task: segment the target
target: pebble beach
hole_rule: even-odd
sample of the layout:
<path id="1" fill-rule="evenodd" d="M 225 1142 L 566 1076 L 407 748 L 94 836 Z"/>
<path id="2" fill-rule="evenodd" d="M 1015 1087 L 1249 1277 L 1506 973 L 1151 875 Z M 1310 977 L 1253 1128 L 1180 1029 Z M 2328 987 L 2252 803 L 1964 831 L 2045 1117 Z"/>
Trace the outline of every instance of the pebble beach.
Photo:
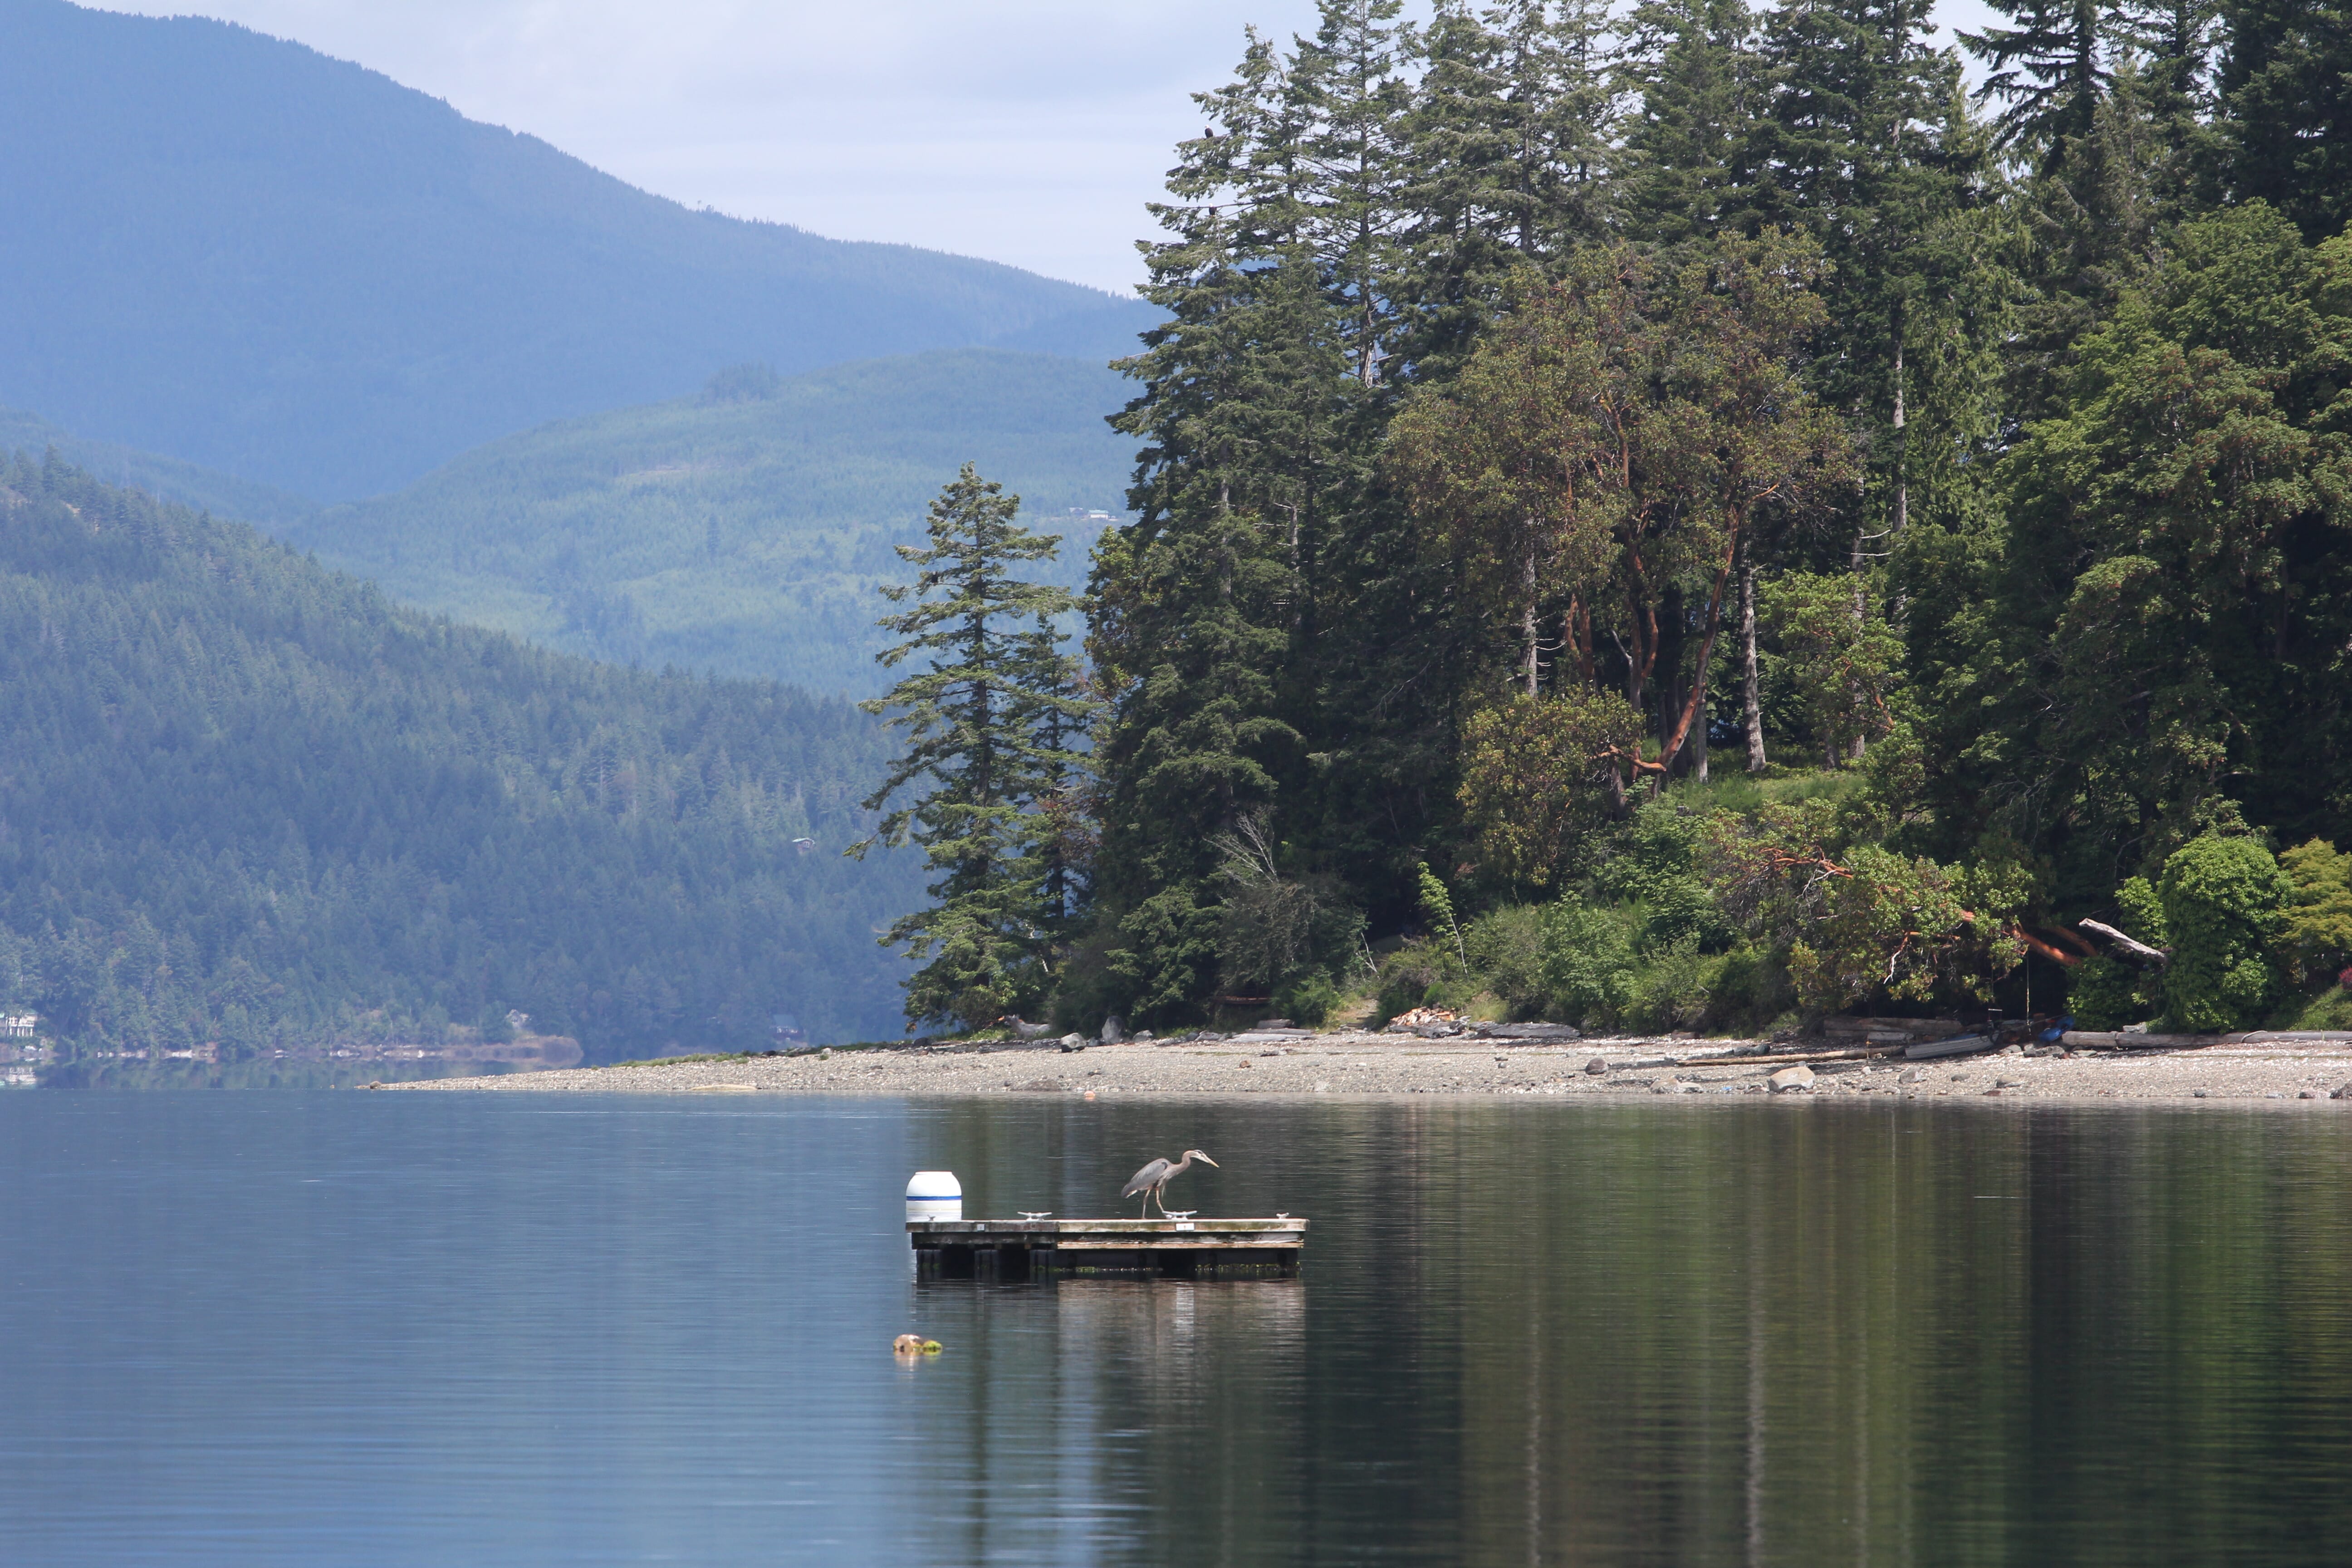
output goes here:
<path id="1" fill-rule="evenodd" d="M 2005 1103 L 2325 1104 L 2331 1111 L 2352 1112 L 2352 1040 L 2312 1044 L 2224 1043 L 2178 1049 L 2032 1051 L 2019 1047 L 1914 1061 L 1898 1053 L 1857 1059 L 1831 1042 L 1816 1052 L 1749 1041 L 1619 1038 L 1559 1040 L 1426 1039 L 1378 1032 L 1300 1032 L 1201 1040 L 1139 1041 L 1067 1048 L 1056 1041 L 866 1047 L 388 1083 L 382 1089 L 430 1092 L 805 1094 L 924 1096 L 1062 1094 L 1085 1097 L 1279 1095 L 1670 1098 L 1705 1103 L 1744 1095 L 1800 1099 L 1969 1099 Z"/>

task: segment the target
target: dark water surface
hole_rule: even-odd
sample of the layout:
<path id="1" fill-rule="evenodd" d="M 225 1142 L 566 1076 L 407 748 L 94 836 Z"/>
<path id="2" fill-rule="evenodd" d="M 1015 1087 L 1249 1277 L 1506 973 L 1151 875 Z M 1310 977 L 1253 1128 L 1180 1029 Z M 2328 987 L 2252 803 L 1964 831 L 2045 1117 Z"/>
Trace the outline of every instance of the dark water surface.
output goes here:
<path id="1" fill-rule="evenodd" d="M 2096 1111 L 1912 1105 L 1525 1105 L 1480 1102 L 963 1102 L 305 1093 L 103 1095 L 40 1092 L 0 1096 L 0 1560 L 15 1565 L 1232 1563 L 2314 1564 L 2352 1562 L 2352 1118 L 2324 1110 Z M 954 1168 L 973 1218 L 1024 1208 L 1097 1215 L 1142 1159 L 1194 1144 L 1225 1163 L 1185 1176 L 1179 1206 L 1313 1216 L 1307 1267 L 1296 1280 L 917 1285 L 899 1222 L 909 1171 Z M 887 1342 L 910 1327 L 945 1342 L 943 1356 L 904 1366 Z"/>

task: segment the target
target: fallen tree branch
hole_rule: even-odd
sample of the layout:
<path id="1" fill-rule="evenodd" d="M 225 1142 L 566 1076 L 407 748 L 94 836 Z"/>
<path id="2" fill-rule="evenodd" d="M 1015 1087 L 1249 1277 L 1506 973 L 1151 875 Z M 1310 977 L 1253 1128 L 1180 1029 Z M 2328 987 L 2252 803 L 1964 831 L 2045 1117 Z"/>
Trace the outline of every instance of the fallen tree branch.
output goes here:
<path id="1" fill-rule="evenodd" d="M 2171 955 L 2168 951 L 2157 949 L 2129 937 L 2120 931 L 2099 921 L 2088 919 L 2078 921 L 2079 928 L 2105 940 L 2120 951 L 2122 954 L 2145 967 L 2161 969 L 2168 965 Z"/>

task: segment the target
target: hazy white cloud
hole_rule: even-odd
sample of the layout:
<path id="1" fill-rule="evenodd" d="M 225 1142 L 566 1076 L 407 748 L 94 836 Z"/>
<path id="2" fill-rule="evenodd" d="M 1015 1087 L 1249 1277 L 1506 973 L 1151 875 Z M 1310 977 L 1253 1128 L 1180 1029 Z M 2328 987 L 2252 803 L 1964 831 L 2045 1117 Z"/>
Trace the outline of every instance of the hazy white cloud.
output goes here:
<path id="1" fill-rule="evenodd" d="M 1189 94 L 1219 85 L 1239 57 L 1246 23 L 1280 37 L 1313 27 L 1312 0 L 107 0 L 104 8 L 165 16 L 196 10 L 362 64 L 447 101 L 470 117 L 532 133 L 633 184 L 684 202 L 850 238 L 899 241 L 988 258 L 1123 292 L 1141 277 L 1133 242 L 1150 232 L 1143 204 L 1158 195 L 1174 141 L 1200 128 Z M 1979 0 L 1945 0 L 1944 13 L 1981 16 Z"/>

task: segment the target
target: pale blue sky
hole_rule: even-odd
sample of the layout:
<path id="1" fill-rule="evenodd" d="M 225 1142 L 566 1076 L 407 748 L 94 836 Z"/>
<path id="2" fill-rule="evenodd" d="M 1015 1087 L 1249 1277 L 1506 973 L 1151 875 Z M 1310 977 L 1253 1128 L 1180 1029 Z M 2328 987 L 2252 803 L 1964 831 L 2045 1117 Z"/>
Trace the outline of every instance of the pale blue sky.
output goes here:
<path id="1" fill-rule="evenodd" d="M 467 116 L 534 134 L 631 183 L 677 200 L 849 238 L 900 241 L 986 258 L 1124 292 L 1142 275 L 1135 252 L 1176 139 L 1200 129 L 1188 93 L 1219 85 L 1240 55 L 1245 23 L 1284 36 L 1313 26 L 1311 0 L 103 0 L 106 10 L 215 16 L 357 62 L 450 102 Z M 1940 15 L 1978 26 L 1986 13 L 1979 0 L 1943 0 Z"/>

